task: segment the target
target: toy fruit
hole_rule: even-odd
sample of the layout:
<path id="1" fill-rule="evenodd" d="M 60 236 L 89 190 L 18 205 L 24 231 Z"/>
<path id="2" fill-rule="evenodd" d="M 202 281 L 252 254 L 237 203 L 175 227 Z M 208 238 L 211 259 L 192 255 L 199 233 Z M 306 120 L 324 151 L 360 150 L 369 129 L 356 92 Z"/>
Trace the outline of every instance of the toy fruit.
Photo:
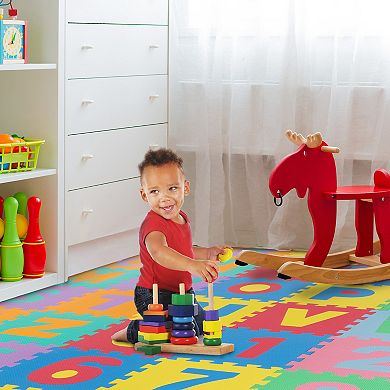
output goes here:
<path id="1" fill-rule="evenodd" d="M 12 143 L 14 142 L 14 138 L 11 135 L 7 134 L 0 134 L 0 144 L 5 144 Z M 10 153 L 11 151 L 11 147 L 5 147 L 4 150 L 0 146 L 0 153 Z"/>
<path id="2" fill-rule="evenodd" d="M 219 260 L 222 262 L 224 262 L 230 260 L 232 258 L 233 252 L 232 248 L 225 248 L 223 253 L 218 255 Z"/>

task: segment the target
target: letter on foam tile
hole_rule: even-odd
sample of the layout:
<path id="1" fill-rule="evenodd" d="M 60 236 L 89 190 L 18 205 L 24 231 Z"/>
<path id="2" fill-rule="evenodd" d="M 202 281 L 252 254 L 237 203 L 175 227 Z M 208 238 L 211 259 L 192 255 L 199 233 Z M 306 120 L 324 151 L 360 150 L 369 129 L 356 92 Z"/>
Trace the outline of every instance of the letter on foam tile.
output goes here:
<path id="1" fill-rule="evenodd" d="M 286 338 L 274 338 L 268 337 L 266 338 L 256 338 L 250 339 L 250 342 L 256 342 L 256 344 L 239 354 L 237 357 L 242 358 L 255 358 L 261 355 L 269 350 L 274 347 L 278 345 L 286 340 Z"/>
<path id="2" fill-rule="evenodd" d="M 87 321 L 66 319 L 64 318 L 42 318 L 37 320 L 37 322 L 41 322 L 45 325 L 30 325 L 26 327 L 21 327 L 9 329 L 1 333 L 6 334 L 10 334 L 20 336 L 27 336 L 33 338 L 51 338 L 57 336 L 61 333 L 58 329 L 70 328 L 82 326 L 88 323 Z M 51 330 L 53 332 L 46 332 Z"/>
<path id="3" fill-rule="evenodd" d="M 363 347 L 353 350 L 353 353 L 356 354 L 352 360 L 340 362 L 335 366 L 339 368 L 344 368 L 354 370 L 374 371 L 377 372 L 389 373 L 390 371 L 389 363 L 390 355 L 390 347 L 386 346 L 374 346 L 370 347 Z M 367 358 L 362 357 L 363 354 L 367 354 Z"/>
<path id="4" fill-rule="evenodd" d="M 123 363 L 119 359 L 101 356 L 86 356 L 84 357 L 78 357 L 62 360 L 36 370 L 29 374 L 28 379 L 41 384 L 66 385 L 71 385 L 87 381 L 101 375 L 104 369 L 94 366 L 98 364 L 105 366 L 119 366 Z"/>
<path id="5" fill-rule="evenodd" d="M 339 297 L 347 299 L 349 298 L 353 299 L 354 298 L 366 297 L 374 294 L 375 292 L 372 290 L 360 288 L 350 287 L 331 287 L 327 289 L 312 297 L 310 299 L 321 300 L 325 300 L 323 301 L 329 300 L 333 298 Z"/>
<path id="6" fill-rule="evenodd" d="M 289 308 L 286 313 L 280 325 L 286 326 L 303 327 L 324 321 L 333 318 L 346 314 L 348 312 L 334 311 L 326 311 L 315 315 L 307 316 L 308 311 L 307 309 Z"/>

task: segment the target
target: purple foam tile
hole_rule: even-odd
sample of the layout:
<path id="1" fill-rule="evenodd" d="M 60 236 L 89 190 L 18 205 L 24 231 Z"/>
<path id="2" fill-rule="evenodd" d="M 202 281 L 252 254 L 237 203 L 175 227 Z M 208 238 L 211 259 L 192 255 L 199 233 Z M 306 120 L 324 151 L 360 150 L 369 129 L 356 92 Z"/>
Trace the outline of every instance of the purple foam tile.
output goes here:
<path id="1" fill-rule="evenodd" d="M 69 288 L 71 287 L 64 285 L 60 285 L 62 286 L 55 287 L 45 290 L 42 292 L 36 292 L 30 295 L 36 296 L 35 297 L 39 296 L 40 299 L 34 300 L 18 298 L 3 303 L 4 307 L 12 308 L 16 308 L 28 310 L 43 310 L 47 307 L 56 305 L 60 302 L 64 302 L 76 297 L 79 297 L 92 290 L 82 286 Z"/>
<path id="2" fill-rule="evenodd" d="M 71 287 L 67 285 L 62 285 L 39 292 L 36 292 L 27 296 L 31 298 L 30 295 L 34 298 L 40 298 L 38 299 L 27 299 L 23 297 L 12 299 L 6 302 L 2 303 L 3 306 L 9 308 L 18 308 L 28 310 L 43 310 L 47 308 L 45 307 L 53 306 L 61 302 L 67 301 L 73 298 L 83 296 L 86 292 L 90 292 L 91 290 L 83 286 L 75 287 Z"/>
<path id="3" fill-rule="evenodd" d="M 12 367 L 18 365 L 20 361 L 26 360 L 30 360 L 34 358 L 36 354 L 41 353 L 49 353 L 57 346 L 53 345 L 45 346 L 40 346 L 32 343 L 28 344 L 20 344 L 14 341 L 10 341 L 8 342 L 0 342 L 0 367 L 6 367 L 4 366 Z"/>
<path id="4" fill-rule="evenodd" d="M 102 311 L 107 310 L 113 307 L 114 306 L 118 306 L 129 302 L 129 298 L 127 296 L 113 295 L 109 294 L 104 296 L 105 299 L 109 299 L 107 301 L 99 305 L 94 306 L 93 309 L 96 310 L 100 310 Z"/>

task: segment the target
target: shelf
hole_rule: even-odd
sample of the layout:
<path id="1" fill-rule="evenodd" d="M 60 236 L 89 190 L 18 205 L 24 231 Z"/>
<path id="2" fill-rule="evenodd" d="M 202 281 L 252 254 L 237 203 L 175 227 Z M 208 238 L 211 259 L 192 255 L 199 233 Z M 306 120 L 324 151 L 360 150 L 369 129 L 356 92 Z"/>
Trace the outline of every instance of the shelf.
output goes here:
<path id="1" fill-rule="evenodd" d="M 19 296 L 24 295 L 31 292 L 42 289 L 58 284 L 58 277 L 57 273 L 53 273 L 47 272 L 43 277 L 35 279 L 22 279 L 16 282 L 0 282 L 0 302 Z"/>
<path id="2" fill-rule="evenodd" d="M 32 171 L 21 172 L 9 173 L 0 174 L 0 184 L 19 181 L 23 180 L 36 178 L 55 175 L 56 173 L 56 169 L 36 169 Z"/>
<path id="3" fill-rule="evenodd" d="M 0 71 L 11 71 L 30 70 L 41 70 L 56 69 L 56 64 L 0 64 Z"/>

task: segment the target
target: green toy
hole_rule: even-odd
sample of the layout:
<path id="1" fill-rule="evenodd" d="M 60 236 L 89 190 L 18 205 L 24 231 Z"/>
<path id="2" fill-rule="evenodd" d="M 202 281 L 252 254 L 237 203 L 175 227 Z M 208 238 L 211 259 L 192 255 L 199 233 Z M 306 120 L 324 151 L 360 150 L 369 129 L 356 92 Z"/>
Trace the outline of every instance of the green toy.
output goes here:
<path id="1" fill-rule="evenodd" d="M 7 197 L 4 202 L 4 211 L 6 222 L 4 235 L 1 244 L 1 276 L 3 281 L 17 281 L 21 279 L 23 275 L 24 259 L 22 244 L 18 235 L 16 221 L 16 216 L 18 208 L 18 201 L 12 197 Z"/>
<path id="2" fill-rule="evenodd" d="M 28 199 L 27 195 L 23 192 L 18 192 L 13 195 L 13 196 L 18 202 L 18 206 L 17 213 L 22 215 L 27 218 L 27 203 Z"/>

